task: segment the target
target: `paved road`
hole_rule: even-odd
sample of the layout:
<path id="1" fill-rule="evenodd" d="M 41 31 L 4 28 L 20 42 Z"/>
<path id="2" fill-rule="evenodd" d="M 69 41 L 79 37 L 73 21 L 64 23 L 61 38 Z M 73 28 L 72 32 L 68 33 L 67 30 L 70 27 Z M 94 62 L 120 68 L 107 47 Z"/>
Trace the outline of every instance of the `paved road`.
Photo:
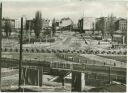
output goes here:
<path id="1" fill-rule="evenodd" d="M 23 44 L 23 49 L 27 49 L 31 51 L 32 50 L 37 50 L 35 49 L 41 50 L 39 51 L 40 53 L 43 48 L 44 50 L 49 49 L 54 49 L 55 51 L 58 50 L 62 51 L 63 50 L 77 51 L 82 50 L 80 51 L 84 52 L 84 50 L 91 50 L 95 51 L 106 52 L 106 53 L 110 51 L 111 52 L 115 52 L 114 50 L 110 50 L 107 48 L 111 46 L 112 45 L 108 42 L 103 42 L 102 40 L 100 45 L 99 45 L 97 40 L 94 40 L 90 38 L 89 40 L 89 38 L 85 38 L 88 44 L 86 44 L 84 40 L 83 40 L 79 34 L 74 35 L 76 34 L 74 32 L 70 32 L 66 31 L 66 32 L 59 34 L 61 36 L 55 37 L 56 39 L 57 40 L 53 43 L 47 43 L 43 42 L 39 43 L 40 42 L 33 44 Z M 19 43 L 18 45 L 13 44 L 14 46 L 8 48 L 11 48 L 14 52 L 14 50 L 19 49 Z M 124 50 L 115 50 L 118 52 L 124 52 L 122 53 L 126 54 L 126 49 L 122 49 Z M 7 42 L 7 40 L 4 41 Z M 7 45 L 6 43 L 5 45 Z"/>

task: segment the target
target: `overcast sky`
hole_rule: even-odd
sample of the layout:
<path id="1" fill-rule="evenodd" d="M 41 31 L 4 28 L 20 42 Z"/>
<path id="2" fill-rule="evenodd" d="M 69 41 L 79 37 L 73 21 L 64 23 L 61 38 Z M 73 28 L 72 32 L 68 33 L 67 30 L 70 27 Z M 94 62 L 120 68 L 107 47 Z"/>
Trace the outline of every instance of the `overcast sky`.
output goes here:
<path id="1" fill-rule="evenodd" d="M 128 9 L 127 6 L 127 2 L 123 1 L 115 1 L 117 0 L 109 1 L 109 0 L 105 2 L 102 0 L 98 1 L 90 0 L 92 1 L 84 0 L 79 1 L 77 0 L 34 0 L 36 1 L 28 0 L 23 1 L 19 0 L 3 0 L 3 17 L 16 18 L 18 18 L 24 15 L 29 18 L 33 18 L 35 14 L 36 11 L 39 10 L 42 12 L 42 16 L 43 18 L 47 18 L 51 19 L 55 17 L 56 18 L 69 17 L 76 21 L 77 20 L 81 17 L 86 16 L 96 17 L 105 16 L 109 16 L 112 12 L 114 16 L 121 17 L 126 17 L 127 14 L 126 10 Z"/>

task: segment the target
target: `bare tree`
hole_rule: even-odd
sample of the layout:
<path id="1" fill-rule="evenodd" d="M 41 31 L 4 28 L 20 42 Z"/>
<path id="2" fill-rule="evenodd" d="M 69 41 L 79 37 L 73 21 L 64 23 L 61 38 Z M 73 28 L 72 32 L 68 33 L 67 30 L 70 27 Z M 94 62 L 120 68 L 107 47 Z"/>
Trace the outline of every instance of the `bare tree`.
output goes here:
<path id="1" fill-rule="evenodd" d="M 4 32 L 5 30 L 6 36 L 7 37 L 9 37 L 11 35 L 12 29 L 11 23 L 9 19 L 5 19 Z"/>
<path id="2" fill-rule="evenodd" d="M 52 29 L 54 35 L 56 31 L 56 26 L 55 17 L 52 21 Z"/>
<path id="3" fill-rule="evenodd" d="M 42 29 L 42 15 L 40 11 L 37 11 L 35 14 L 35 19 L 33 20 L 34 22 L 34 30 L 36 38 L 38 38 Z"/>
<path id="4" fill-rule="evenodd" d="M 104 29 L 104 24 L 105 20 L 104 17 L 103 17 L 99 18 L 99 19 L 96 23 L 96 29 L 97 31 L 101 31 L 103 38 L 104 36 L 104 32 L 105 34 Z"/>
<path id="5" fill-rule="evenodd" d="M 111 36 L 111 37 L 113 41 L 113 36 L 115 29 L 115 24 L 114 17 L 111 13 L 111 16 L 109 18 L 109 24 L 108 29 L 109 33 Z"/>

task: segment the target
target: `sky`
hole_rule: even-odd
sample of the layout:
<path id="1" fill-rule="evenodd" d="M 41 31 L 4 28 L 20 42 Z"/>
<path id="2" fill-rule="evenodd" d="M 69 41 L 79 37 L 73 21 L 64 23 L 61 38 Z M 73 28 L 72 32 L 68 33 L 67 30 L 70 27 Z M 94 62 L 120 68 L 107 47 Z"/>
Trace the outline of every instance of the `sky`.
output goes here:
<path id="1" fill-rule="evenodd" d="M 80 18 L 84 16 L 91 17 L 96 17 L 107 16 L 112 14 L 117 17 L 125 17 L 127 16 L 127 12 L 126 11 L 128 6 L 127 1 L 113 0 L 114 1 L 106 0 L 107 1 L 99 0 L 79 0 L 3 0 L 3 17 L 16 18 L 18 18 L 22 16 L 26 16 L 29 19 L 33 18 L 35 16 L 35 12 L 38 10 L 42 12 L 42 17 L 45 18 L 52 19 L 54 18 L 59 19 L 65 17 L 69 17 L 73 20 L 76 21 Z"/>

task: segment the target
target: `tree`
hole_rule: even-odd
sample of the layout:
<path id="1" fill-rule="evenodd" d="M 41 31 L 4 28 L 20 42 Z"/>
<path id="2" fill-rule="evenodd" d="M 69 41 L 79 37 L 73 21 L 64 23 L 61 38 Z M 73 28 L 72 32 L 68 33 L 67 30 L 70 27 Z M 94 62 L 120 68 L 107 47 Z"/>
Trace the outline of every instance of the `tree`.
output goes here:
<path id="1" fill-rule="evenodd" d="M 111 17 L 110 15 L 109 20 L 108 30 L 110 35 L 111 35 L 113 41 L 113 36 L 115 29 L 115 24 L 114 17 L 111 13 Z"/>
<path id="2" fill-rule="evenodd" d="M 29 21 L 26 21 L 25 28 L 28 32 L 29 29 Z"/>
<path id="3" fill-rule="evenodd" d="M 33 23 L 35 22 L 32 20 L 27 20 L 25 25 L 25 29 L 28 30 L 32 30 L 34 25 Z"/>
<path id="4" fill-rule="evenodd" d="M 85 32 L 83 30 L 83 18 L 79 20 L 78 23 L 78 28 L 80 33 L 81 33 Z"/>
<path id="5" fill-rule="evenodd" d="M 34 22 L 34 31 L 36 38 L 38 38 L 42 29 L 42 15 L 40 11 L 37 11 L 35 14 L 35 19 L 33 20 Z"/>
<path id="6" fill-rule="evenodd" d="M 52 21 L 52 29 L 54 35 L 56 31 L 56 26 L 55 17 Z"/>
<path id="7" fill-rule="evenodd" d="M 5 21 L 4 30 L 6 34 L 6 37 L 10 36 L 12 31 L 12 28 L 11 23 L 9 19 L 6 19 Z"/>
<path id="8" fill-rule="evenodd" d="M 101 19 L 100 17 L 96 23 L 96 29 L 97 31 L 101 31 L 102 36 L 104 37 L 104 32 L 105 34 L 104 29 L 104 24 L 105 20 L 104 17 L 101 17 Z"/>
<path id="9" fill-rule="evenodd" d="M 95 27 L 95 23 L 93 21 L 92 25 L 93 25 L 92 31 L 93 29 L 93 33 L 92 33 L 94 36 Z"/>

